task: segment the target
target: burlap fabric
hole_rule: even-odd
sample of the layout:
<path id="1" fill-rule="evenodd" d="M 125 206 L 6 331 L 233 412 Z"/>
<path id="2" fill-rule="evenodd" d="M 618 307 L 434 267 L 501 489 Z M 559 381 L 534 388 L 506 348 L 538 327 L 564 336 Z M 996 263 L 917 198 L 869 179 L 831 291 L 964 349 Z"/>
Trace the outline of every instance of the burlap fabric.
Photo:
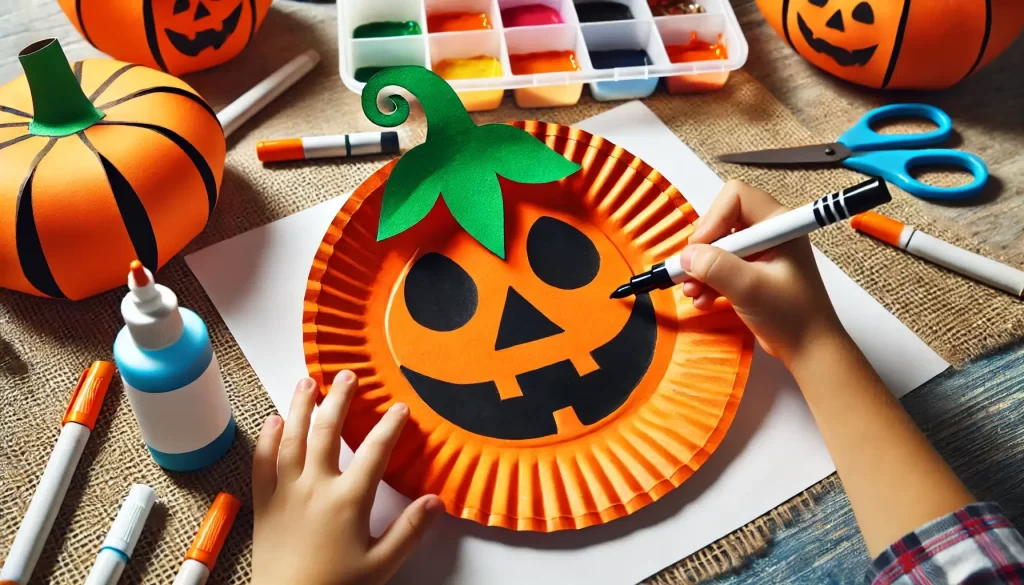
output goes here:
<path id="1" fill-rule="evenodd" d="M 153 485 L 160 501 L 147 525 L 123 582 L 169 584 L 208 504 L 219 490 L 228 490 L 246 501 L 210 582 L 246 584 L 250 576 L 252 514 L 249 483 L 252 448 L 262 420 L 273 411 L 272 403 L 197 281 L 179 256 L 160 272 L 159 279 L 178 292 L 181 302 L 205 316 L 223 369 L 238 425 L 238 437 L 227 457 L 200 473 L 166 474 L 149 459 L 120 383 L 114 383 L 36 571 L 33 583 L 80 583 L 84 579 L 106 530 L 131 482 Z M 208 227 L 188 249 L 195 250 L 288 215 L 353 189 L 385 160 L 289 163 L 265 170 L 253 155 L 257 139 L 370 129 L 354 97 L 338 80 L 334 7 L 278 4 L 252 46 L 237 62 L 188 78 L 218 109 L 301 50 L 314 46 L 325 60 L 306 80 L 276 101 L 231 139 L 220 202 Z M 0 291 L 0 551 L 10 543 L 55 441 L 70 388 L 90 361 L 110 358 L 112 341 L 121 324 L 118 308 L 124 289 L 71 304 Z M 915 260 L 839 226 L 816 234 L 813 241 L 883 304 L 950 361 L 958 362 L 1019 336 L 1024 323 L 1016 301 Z M 834 139 L 810 134 L 753 78 L 739 71 L 719 94 L 674 97 L 659 95 L 647 101 L 648 106 L 706 161 L 723 152 Z M 775 529 L 809 506 L 817 495 L 838 485 L 833 477 L 776 510 L 651 580 L 660 583 L 688 583 L 732 569 L 765 547 Z M 779 172 L 712 164 L 722 175 L 739 177 L 765 189 L 791 207 L 862 179 L 861 175 L 841 170 Z M 577 107 L 523 112 L 508 99 L 500 110 L 475 117 L 480 121 L 532 118 L 569 124 L 612 107 L 585 99 Z M 964 235 L 929 218 L 912 199 L 900 193 L 884 211 L 953 242 L 978 250 Z M 400 130 L 405 146 L 422 141 L 424 127 L 418 114 Z"/>

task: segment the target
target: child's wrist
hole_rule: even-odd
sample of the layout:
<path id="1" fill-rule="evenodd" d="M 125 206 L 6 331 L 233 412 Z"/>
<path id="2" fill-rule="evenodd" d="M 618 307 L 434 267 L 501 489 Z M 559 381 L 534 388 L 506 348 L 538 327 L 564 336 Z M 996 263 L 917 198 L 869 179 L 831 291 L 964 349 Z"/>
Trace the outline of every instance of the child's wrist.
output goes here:
<path id="1" fill-rule="evenodd" d="M 859 351 L 855 344 L 837 318 L 831 318 L 815 323 L 802 337 L 801 341 L 790 354 L 789 359 L 785 360 L 785 365 L 795 376 L 812 368 L 817 369 L 823 360 L 832 361 L 837 354 L 841 355 L 852 350 Z"/>

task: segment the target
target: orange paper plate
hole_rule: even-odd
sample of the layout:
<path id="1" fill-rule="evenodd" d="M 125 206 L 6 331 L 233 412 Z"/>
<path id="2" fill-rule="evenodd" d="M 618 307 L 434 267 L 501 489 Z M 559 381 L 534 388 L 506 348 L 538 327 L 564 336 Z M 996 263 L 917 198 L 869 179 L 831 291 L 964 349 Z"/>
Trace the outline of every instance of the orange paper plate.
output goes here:
<path id="1" fill-rule="evenodd" d="M 709 312 L 696 311 L 678 287 L 616 302 L 607 297 L 620 283 L 684 247 L 697 214 L 680 192 L 645 162 L 605 140 L 572 127 L 534 122 L 514 122 L 583 169 L 560 182 L 527 186 L 504 181 L 506 261 L 488 252 L 457 225 L 444 205 L 439 205 L 417 226 L 382 242 L 375 241 L 383 188 L 395 162 L 380 169 L 355 191 L 332 222 L 312 263 L 304 305 L 304 346 L 309 372 L 325 393 L 336 373 L 347 368 L 360 376 L 359 391 L 350 408 L 342 436 L 350 446 L 357 447 L 391 404 L 404 401 L 412 414 L 391 460 L 384 480 L 408 497 L 438 493 L 451 514 L 486 525 L 518 530 L 549 532 L 601 524 L 643 508 L 686 480 L 718 447 L 738 409 L 752 358 L 753 337 L 725 301 Z"/>

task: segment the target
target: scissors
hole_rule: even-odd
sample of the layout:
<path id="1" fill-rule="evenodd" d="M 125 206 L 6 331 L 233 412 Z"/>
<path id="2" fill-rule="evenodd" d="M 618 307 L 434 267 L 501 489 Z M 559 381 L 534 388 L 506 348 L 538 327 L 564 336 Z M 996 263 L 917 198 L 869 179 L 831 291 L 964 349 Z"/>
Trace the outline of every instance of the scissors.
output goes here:
<path id="1" fill-rule="evenodd" d="M 939 108 L 924 104 L 893 104 L 871 110 L 833 143 L 799 147 L 726 154 L 718 157 L 722 162 L 771 166 L 809 164 L 841 164 L 866 174 L 879 176 L 917 197 L 936 200 L 958 200 L 976 196 L 982 191 L 989 177 L 987 166 L 981 158 L 974 154 L 952 149 L 925 149 L 920 147 L 938 144 L 949 138 L 952 133 L 952 122 L 949 116 Z M 926 184 L 910 176 L 911 169 L 925 165 L 961 168 L 973 174 L 973 181 L 965 185 L 953 187 L 939 187 Z M 872 129 L 872 125 L 890 118 L 923 118 L 937 125 L 936 129 L 925 132 L 906 134 L 881 134 Z"/>

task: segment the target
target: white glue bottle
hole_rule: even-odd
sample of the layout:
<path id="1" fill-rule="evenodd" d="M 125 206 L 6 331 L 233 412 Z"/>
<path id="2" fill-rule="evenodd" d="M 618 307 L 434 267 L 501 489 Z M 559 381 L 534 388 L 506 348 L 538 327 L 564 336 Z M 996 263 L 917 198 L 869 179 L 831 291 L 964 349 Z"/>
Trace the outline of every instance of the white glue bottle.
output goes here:
<path id="1" fill-rule="evenodd" d="M 138 261 L 132 261 L 128 278 L 129 292 L 122 301 L 121 309 L 126 325 L 119 333 L 113 347 L 114 357 L 143 438 L 155 462 L 165 469 L 176 471 L 189 471 L 202 468 L 221 458 L 232 444 L 236 428 L 231 408 L 205 323 L 193 311 L 179 307 L 175 293 L 166 287 L 155 283 L 151 272 Z"/>

